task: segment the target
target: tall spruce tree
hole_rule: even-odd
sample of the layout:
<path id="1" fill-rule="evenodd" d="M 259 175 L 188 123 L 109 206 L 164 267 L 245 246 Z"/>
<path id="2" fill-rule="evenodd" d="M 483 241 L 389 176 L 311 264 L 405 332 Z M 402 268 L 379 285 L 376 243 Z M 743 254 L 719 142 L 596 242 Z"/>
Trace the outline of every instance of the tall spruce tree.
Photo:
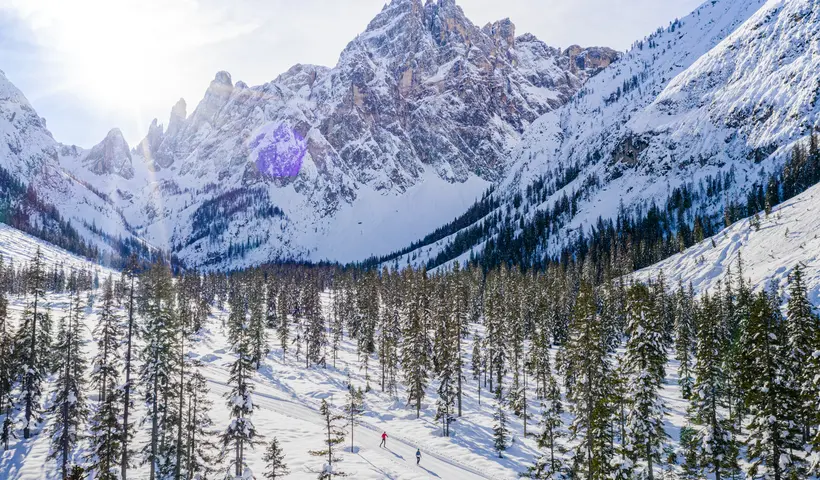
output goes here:
<path id="1" fill-rule="evenodd" d="M 564 453 L 559 439 L 564 437 L 562 417 L 563 411 L 560 388 L 554 376 L 550 375 L 547 378 L 543 396 L 541 400 L 541 411 L 542 415 L 539 423 L 540 431 L 537 437 L 537 444 L 541 453 L 533 466 L 529 467 L 527 474 L 529 478 L 541 480 L 561 478 L 563 473 L 562 463 L 558 455 Z"/>
<path id="2" fill-rule="evenodd" d="M 659 393 L 665 374 L 665 366 L 667 359 L 664 336 L 665 320 L 657 306 L 663 299 L 653 295 L 644 284 L 636 284 L 628 290 L 627 342 L 624 363 L 624 369 L 628 376 L 627 388 L 630 401 L 627 417 L 627 445 L 633 458 L 637 460 L 634 472 L 637 478 L 654 479 L 654 466 L 660 463 L 667 436 L 663 428 L 665 409 Z"/>
<path id="3" fill-rule="evenodd" d="M 134 338 L 138 331 L 136 323 L 136 276 L 138 265 L 138 261 L 135 255 L 131 255 L 122 274 L 122 280 L 126 318 L 124 363 L 123 367 L 124 383 L 122 387 L 122 408 L 123 412 L 122 423 L 121 453 L 122 457 L 120 462 L 121 478 L 127 478 L 127 472 L 132 459 L 130 442 L 133 432 L 132 423 L 130 417 L 130 413 L 133 402 L 131 395 L 133 387 L 131 377 L 133 365 Z"/>
<path id="4" fill-rule="evenodd" d="M 710 472 L 717 480 L 721 480 L 736 471 L 735 461 L 738 448 L 731 421 L 726 417 L 727 399 L 727 378 L 721 362 L 721 358 L 726 336 L 723 323 L 715 320 L 720 318 L 720 297 L 713 298 L 705 294 L 696 315 L 698 326 L 698 338 L 694 370 L 695 378 L 687 420 L 692 427 L 692 438 L 689 444 L 695 451 L 690 454 L 695 458 L 698 470 Z"/>
<path id="5" fill-rule="evenodd" d="M 694 295 L 691 283 L 687 291 L 681 284 L 676 296 L 677 304 L 677 314 L 675 318 L 675 359 L 679 362 L 678 373 L 679 383 L 682 397 L 688 400 L 691 395 L 694 380 L 692 372 L 696 338 L 694 315 Z"/>
<path id="6" fill-rule="evenodd" d="M 20 402 L 24 411 L 23 430 L 23 438 L 30 438 L 33 426 L 40 418 L 42 383 L 46 368 L 47 360 L 38 355 L 40 338 L 44 334 L 38 330 L 38 324 L 42 323 L 44 319 L 43 305 L 45 294 L 45 270 L 44 259 L 39 245 L 29 267 L 26 292 L 28 294 L 26 307 L 23 316 L 23 321 L 18 330 L 15 350 L 18 352 L 18 359 L 21 373 Z"/>
<path id="7" fill-rule="evenodd" d="M 799 391 L 800 399 L 797 409 L 797 419 L 801 426 L 804 441 L 808 441 L 813 430 L 817 427 L 820 413 L 820 370 L 817 366 L 814 352 L 820 352 L 820 321 L 808 299 L 802 266 L 797 265 L 789 278 L 789 298 L 787 307 L 786 328 L 789 369 L 788 375 Z"/>
<path id="8" fill-rule="evenodd" d="M 267 356 L 269 349 L 267 337 L 267 329 L 264 306 L 264 283 L 257 278 L 253 278 L 248 283 L 248 310 L 249 316 L 247 333 L 249 337 L 251 358 L 255 369 L 259 369 L 263 361 Z"/>
<path id="9" fill-rule="evenodd" d="M 103 296 L 98 315 L 98 322 L 94 330 L 94 335 L 97 340 L 97 353 L 92 361 L 91 384 L 98 390 L 98 398 L 90 424 L 91 460 L 97 473 L 95 478 L 106 480 L 114 480 L 120 478 L 121 469 L 120 467 L 123 432 L 120 418 L 122 403 L 119 377 L 121 366 L 120 346 L 122 342 L 121 320 L 117 312 L 114 295 L 113 281 L 110 276 L 103 285 Z"/>
<path id="10" fill-rule="evenodd" d="M 14 341 L 10 319 L 8 313 L 8 302 L 6 294 L 9 285 L 2 255 L 0 255 L 0 442 L 4 451 L 9 448 L 9 444 L 14 435 L 14 424 L 12 416 L 12 411 L 14 400 L 13 395 L 14 379 L 17 367 L 14 352 Z"/>
<path id="11" fill-rule="evenodd" d="M 175 298 L 170 268 L 157 261 L 142 277 L 140 283 L 142 290 L 140 299 L 144 313 L 143 339 L 144 344 L 140 353 L 142 361 L 139 371 L 139 380 L 142 387 L 146 410 L 145 420 L 150 426 L 148 440 L 143 449 L 143 459 L 149 466 L 149 480 L 168 475 L 169 459 L 174 457 L 169 439 L 175 433 L 171 411 L 171 395 L 175 390 L 170 387 L 177 379 L 178 368 L 177 363 L 179 359 L 175 352 L 177 321 L 174 305 Z"/>
<path id="12" fill-rule="evenodd" d="M 344 476 L 343 472 L 335 470 L 333 465 L 340 460 L 335 454 L 337 446 L 344 442 L 345 431 L 338 423 L 345 418 L 340 415 L 333 414 L 326 400 L 322 399 L 320 410 L 320 414 L 323 419 L 325 438 L 322 440 L 324 445 L 323 449 L 309 452 L 312 456 L 325 457 L 327 462 L 319 472 L 318 478 L 321 480 L 330 479 L 335 476 Z"/>
<path id="13" fill-rule="evenodd" d="M 364 413 L 364 395 L 361 389 L 357 389 L 350 385 L 347 390 L 346 401 L 343 410 L 347 418 L 348 424 L 350 428 L 351 448 L 351 453 L 355 453 L 354 448 L 354 429 L 359 423 L 359 419 Z"/>
<path id="14" fill-rule="evenodd" d="M 591 480 L 605 479 L 610 473 L 613 453 L 611 421 L 613 414 L 610 399 L 612 393 L 611 376 L 612 369 L 610 356 L 606 342 L 606 331 L 598 315 L 598 306 L 592 286 L 584 281 L 580 286 L 565 351 L 566 361 L 575 378 L 570 397 L 574 419 L 570 429 L 573 439 L 579 442 L 573 460 L 572 469 L 576 477 Z"/>
<path id="15" fill-rule="evenodd" d="M 79 290 L 72 292 L 68 315 L 61 320 L 55 352 L 57 376 L 54 385 L 54 401 L 49 413 L 54 417 L 51 426 L 51 451 L 48 458 L 57 459 L 62 480 L 69 478 L 69 467 L 73 461 L 75 450 L 83 435 L 83 426 L 88 412 L 85 397 L 85 371 L 87 366 L 83 351 L 82 331 L 84 315 L 84 307 Z"/>
<path id="16" fill-rule="evenodd" d="M 324 351 L 327 344 L 326 327 L 325 317 L 322 310 L 318 280 L 314 275 L 309 275 L 305 290 L 304 313 L 306 320 L 306 329 L 305 333 L 306 345 L 306 367 L 312 365 L 325 365 L 326 361 Z"/>
<path id="17" fill-rule="evenodd" d="M 805 471 L 803 467 L 801 432 L 797 419 L 799 412 L 799 392 L 790 378 L 785 328 L 775 300 L 761 292 L 754 299 L 751 305 L 749 318 L 742 336 L 742 346 L 744 353 L 744 367 L 749 372 L 744 377 L 745 404 L 751 416 L 746 442 L 747 456 L 751 462 L 747 473 L 753 478 L 771 478 L 775 480 L 805 477 Z"/>
<path id="18" fill-rule="evenodd" d="M 429 313 L 427 305 L 426 282 L 426 274 L 422 272 L 412 272 L 406 271 L 409 282 L 405 307 L 402 352 L 402 364 L 408 397 L 408 404 L 414 404 L 418 419 L 420 416 L 421 404 L 426 394 L 425 390 L 429 380 L 430 361 L 430 342 L 427 324 L 427 317 Z"/>
<path id="19" fill-rule="evenodd" d="M 231 389 L 226 396 L 226 403 L 230 411 L 231 420 L 227 428 L 222 435 L 223 450 L 226 454 L 232 449 L 233 455 L 229 463 L 233 469 L 235 477 L 240 478 L 247 467 L 246 458 L 246 448 L 251 448 L 259 442 L 259 436 L 251 418 L 254 408 L 252 396 L 254 389 L 251 379 L 254 369 L 254 362 L 251 341 L 249 337 L 247 325 L 248 321 L 244 313 L 244 302 L 239 302 L 235 300 L 232 304 L 240 308 L 240 314 L 231 313 L 229 330 L 235 332 L 231 338 L 232 348 L 236 358 L 230 368 L 229 383 Z M 239 297 L 238 292 L 233 293 L 234 298 Z"/>
<path id="20" fill-rule="evenodd" d="M 289 469 L 284 461 L 285 456 L 277 438 L 274 437 L 263 455 L 263 460 L 266 465 L 266 469 L 264 473 L 264 478 L 271 480 L 275 480 L 283 478 L 290 473 Z"/>
<path id="21" fill-rule="evenodd" d="M 493 416 L 494 423 L 493 428 L 493 440 L 494 448 L 499 458 L 503 458 L 503 453 L 507 448 L 507 444 L 509 440 L 509 428 L 507 424 L 507 420 L 504 401 L 503 390 L 501 386 L 497 386 L 495 396 L 496 406 L 496 410 Z"/>
<path id="22" fill-rule="evenodd" d="M 434 288 L 435 292 L 433 300 L 433 322 L 435 326 L 434 355 L 439 384 L 437 391 L 438 392 L 437 407 L 435 419 L 441 422 L 443 436 L 450 436 L 450 425 L 455 420 L 457 393 L 457 356 L 453 346 L 457 344 L 458 330 L 458 324 L 452 316 L 448 299 L 448 288 L 443 278 L 436 278 Z"/>
<path id="23" fill-rule="evenodd" d="M 191 364 L 191 372 L 185 385 L 186 393 L 185 398 L 187 403 L 184 421 L 185 427 L 184 470 L 186 480 L 198 479 L 205 479 L 215 472 L 216 455 L 218 448 L 215 442 L 216 431 L 209 413 L 213 403 L 208 397 L 209 390 L 207 386 L 207 382 L 201 371 L 202 366 L 201 362 L 196 361 Z"/>

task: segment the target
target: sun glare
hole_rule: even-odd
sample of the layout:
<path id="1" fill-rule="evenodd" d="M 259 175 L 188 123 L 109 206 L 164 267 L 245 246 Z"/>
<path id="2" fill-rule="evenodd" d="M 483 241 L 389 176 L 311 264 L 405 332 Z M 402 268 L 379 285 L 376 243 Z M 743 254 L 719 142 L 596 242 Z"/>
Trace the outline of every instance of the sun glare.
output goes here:
<path id="1" fill-rule="evenodd" d="M 196 48 L 251 31 L 255 26 L 226 21 L 223 9 L 203 6 L 200 2 L 189 0 L 168 1 L 156 0 L 79 0 L 68 2 L 60 0 L 13 0 L 12 5 L 19 16 L 28 23 L 37 41 L 52 61 L 61 66 L 63 85 L 54 87 L 74 90 L 105 109 L 133 111 L 138 115 L 143 106 L 162 104 L 169 107 L 180 97 L 189 62 L 185 62 Z"/>

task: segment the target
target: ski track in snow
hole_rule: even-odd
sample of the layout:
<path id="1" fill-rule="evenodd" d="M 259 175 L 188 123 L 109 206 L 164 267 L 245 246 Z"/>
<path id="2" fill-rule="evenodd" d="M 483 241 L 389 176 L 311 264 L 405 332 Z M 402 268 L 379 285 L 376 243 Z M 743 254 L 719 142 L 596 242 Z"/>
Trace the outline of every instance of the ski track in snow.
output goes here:
<path id="1" fill-rule="evenodd" d="M 534 450 L 528 449 L 513 462 L 499 464 L 490 452 L 491 438 L 485 431 L 492 411 L 477 409 L 474 420 L 469 420 L 469 407 L 465 408 L 464 433 L 455 425 L 456 436 L 448 440 L 439 436 L 439 426 L 432 420 L 435 395 L 432 384 L 422 410 L 422 419 L 416 420 L 414 411 L 405 407 L 404 402 L 375 391 L 378 387 L 374 384 L 374 390 L 365 396 L 368 408 L 354 432 L 355 453 L 351 454 L 349 433 L 338 452 L 342 460 L 336 468 L 357 479 L 511 479 L 531 461 Z M 338 414 L 344 399 L 349 359 L 350 376 L 355 386 L 364 386 L 364 378 L 356 366 L 355 345 L 345 341 L 339 355 L 340 368 L 306 368 L 290 354 L 286 362 L 281 361 L 282 352 L 272 332 L 270 339 L 272 350 L 266 363 L 255 377 L 255 411 L 252 418 L 265 443 L 277 436 L 282 444 L 291 473 L 287 478 L 314 478 L 323 461 L 306 453 L 321 447 L 322 421 L 318 411 L 319 400 L 326 397 Z M 209 397 L 214 404 L 210 414 L 219 432 L 228 422 L 224 396 L 228 389 L 228 368 L 234 357 L 228 350 L 221 322 L 228 314 L 222 310 L 214 310 L 208 330 L 199 335 L 192 345 L 191 356 L 204 362 L 202 369 L 211 389 Z M 20 480 L 55 479 L 58 474 L 54 460 L 48 460 L 50 415 L 34 429 L 37 433 L 28 441 L 16 440 L 0 459 L 0 478 Z M 98 272 L 101 280 L 110 274 L 118 276 L 118 272 L 97 265 L 0 223 L 0 251 L 7 265 L 10 259 L 18 267 L 31 259 L 40 245 L 47 266 L 63 264 L 66 268 L 89 268 Z M 90 336 L 97 319 L 96 303 L 87 309 L 85 354 L 90 362 L 97 346 Z M 61 318 L 69 303 L 67 294 L 47 294 L 47 302 L 55 322 Z M 261 459 L 267 445 L 261 444 L 250 452 L 248 462 L 258 479 L 265 468 Z M 9 311 L 14 321 L 22 315 L 25 303 L 24 297 L 10 296 Z M 147 467 L 143 465 L 129 470 L 129 478 L 139 479 L 148 478 Z M 43 408 L 48 408 L 52 398 L 50 378 L 43 386 Z M 146 441 L 146 430 L 140 427 L 133 444 L 139 449 Z M 136 419 L 141 418 L 144 409 L 139 392 L 136 399 Z M 388 431 L 388 448 L 379 448 L 381 431 Z M 423 456 L 420 466 L 415 465 L 415 450 L 420 447 Z M 514 459 L 520 447 L 511 446 L 507 458 Z M 78 462 L 88 451 L 82 445 L 75 456 Z M 465 391 L 465 406 L 469 404 L 469 393 Z M 92 406 L 95 399 L 89 393 L 88 402 Z M 480 424 L 474 432 L 469 425 Z M 99 298 L 99 292 L 92 292 L 92 296 Z"/>

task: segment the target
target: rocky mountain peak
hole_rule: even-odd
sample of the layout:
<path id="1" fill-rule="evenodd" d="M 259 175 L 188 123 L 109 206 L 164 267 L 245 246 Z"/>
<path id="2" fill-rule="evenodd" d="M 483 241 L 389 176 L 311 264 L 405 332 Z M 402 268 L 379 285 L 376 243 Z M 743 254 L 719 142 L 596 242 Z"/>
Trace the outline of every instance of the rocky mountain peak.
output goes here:
<path id="1" fill-rule="evenodd" d="M 564 50 L 564 56 L 569 57 L 569 69 L 574 73 L 581 71 L 587 71 L 591 72 L 591 76 L 610 65 L 610 64 L 621 57 L 621 53 L 606 47 L 593 47 L 583 48 L 578 45 L 573 45 Z"/>
<path id="2" fill-rule="evenodd" d="M 187 117 L 187 106 L 184 99 L 181 97 L 171 109 L 167 135 L 172 136 L 176 134 L 182 126 Z"/>
<path id="3" fill-rule="evenodd" d="M 496 44 L 506 49 L 512 49 L 515 45 L 515 26 L 509 18 L 505 18 L 505 19 L 497 21 L 491 24 L 488 23 L 482 30 L 494 40 Z"/>
<path id="4" fill-rule="evenodd" d="M 225 85 L 230 87 L 233 86 L 231 76 L 229 72 L 225 71 L 220 71 L 216 73 L 214 80 L 211 82 L 211 86 L 218 85 Z"/>
<path id="5" fill-rule="evenodd" d="M 301 246 L 289 255 L 312 255 L 317 248 L 315 233 L 332 236 L 342 226 L 333 219 L 359 208 L 376 194 L 399 203 L 402 195 L 440 182 L 450 185 L 447 191 L 464 193 L 458 198 L 472 198 L 507 170 L 504 154 L 537 117 L 567 102 L 586 80 L 585 73 L 572 74 L 561 52 L 529 35 L 517 40 L 515 25 L 507 18 L 480 28 L 469 20 L 455 0 L 393 0 L 346 46 L 334 68 L 298 64 L 265 85 L 247 87 L 222 70 L 215 75 L 199 104 L 188 117 L 184 100 L 173 107 L 167 130 L 153 123 L 140 150 L 147 165 L 157 170 L 175 166 L 174 172 L 163 173 L 170 185 L 185 182 L 190 192 L 205 191 L 204 197 L 169 200 L 157 196 L 191 195 L 171 188 L 159 191 L 147 185 L 144 200 L 133 204 L 134 224 L 149 225 L 158 221 L 181 227 L 158 230 L 177 232 L 170 242 L 194 263 L 222 254 L 217 233 L 205 244 L 185 227 L 191 224 L 192 209 L 156 208 L 160 205 L 192 205 L 225 195 L 227 200 L 239 190 L 264 189 L 270 201 L 281 208 L 285 216 L 257 219 L 282 233 L 263 241 L 259 248 L 271 256 L 285 244 Z M 431 226 L 452 217 L 453 212 L 426 212 Z M 225 218 L 226 228 L 239 218 Z M 399 247 L 401 241 L 384 248 Z M 248 222 L 237 228 L 251 228 Z"/>
<path id="6" fill-rule="evenodd" d="M 225 71 L 218 71 L 205 93 L 203 100 L 199 104 L 193 113 L 190 120 L 190 124 L 192 128 L 196 129 L 200 128 L 203 124 L 212 124 L 216 116 L 231 96 L 234 90 L 234 87 L 229 73 Z"/>
<path id="7" fill-rule="evenodd" d="M 108 133 L 103 141 L 93 147 L 85 158 L 84 163 L 89 170 L 98 175 L 102 175 L 115 174 L 127 179 L 133 178 L 134 172 L 131 153 L 128 145 L 119 128 L 113 128 Z"/>

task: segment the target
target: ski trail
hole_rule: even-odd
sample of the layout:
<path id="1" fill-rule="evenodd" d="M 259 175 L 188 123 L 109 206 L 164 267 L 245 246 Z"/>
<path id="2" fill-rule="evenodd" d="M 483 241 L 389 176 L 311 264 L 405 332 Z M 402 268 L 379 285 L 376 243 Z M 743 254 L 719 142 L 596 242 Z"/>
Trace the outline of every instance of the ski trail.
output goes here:
<path id="1" fill-rule="evenodd" d="M 400 480 L 408 480 L 438 478 L 445 479 L 491 479 L 495 478 L 476 469 L 426 449 L 411 441 L 392 434 L 388 431 L 387 448 L 380 447 L 382 429 L 367 422 L 360 422 L 357 426 L 355 437 L 356 454 L 386 478 Z M 322 426 L 323 422 L 316 408 L 302 401 L 298 402 L 268 392 L 275 389 L 262 382 L 256 381 L 254 394 L 256 406 L 272 411 L 285 416 Z M 229 387 L 223 380 L 222 368 L 210 365 L 202 370 L 208 381 L 214 386 L 215 393 L 223 393 L 228 391 Z M 415 452 L 418 447 L 422 453 L 421 465 L 416 465 Z M 349 443 L 341 448 L 350 453 Z"/>

